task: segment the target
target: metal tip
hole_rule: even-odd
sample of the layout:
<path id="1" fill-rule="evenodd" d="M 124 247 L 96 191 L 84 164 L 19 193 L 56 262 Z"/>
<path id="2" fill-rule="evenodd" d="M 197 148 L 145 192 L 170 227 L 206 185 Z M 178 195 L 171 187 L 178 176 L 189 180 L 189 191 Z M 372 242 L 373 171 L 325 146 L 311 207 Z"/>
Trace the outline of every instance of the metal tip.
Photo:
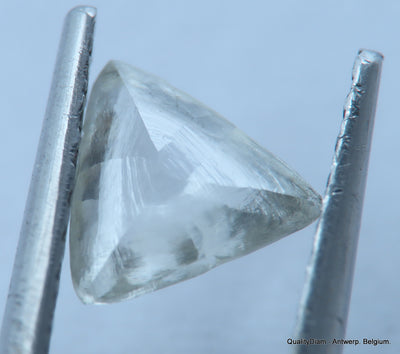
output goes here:
<path id="1" fill-rule="evenodd" d="M 352 74 L 353 85 L 364 86 L 370 86 L 371 84 L 369 77 L 371 72 L 376 70 L 380 71 L 382 66 L 383 60 L 384 58 L 382 54 L 376 51 L 364 49 L 360 49 L 354 63 Z M 348 96 L 348 102 L 352 101 L 350 95 Z"/>
<path id="2" fill-rule="evenodd" d="M 384 58 L 383 54 L 382 54 L 379 52 L 371 50 L 364 49 L 360 49 L 358 52 L 358 56 L 361 57 L 359 58 L 368 62 L 375 62 L 380 63 Z"/>
<path id="3" fill-rule="evenodd" d="M 78 6 L 73 8 L 69 11 L 68 15 L 71 15 L 77 13 L 84 13 L 88 16 L 93 18 L 96 17 L 97 13 L 97 9 L 95 7 L 87 6 Z"/>

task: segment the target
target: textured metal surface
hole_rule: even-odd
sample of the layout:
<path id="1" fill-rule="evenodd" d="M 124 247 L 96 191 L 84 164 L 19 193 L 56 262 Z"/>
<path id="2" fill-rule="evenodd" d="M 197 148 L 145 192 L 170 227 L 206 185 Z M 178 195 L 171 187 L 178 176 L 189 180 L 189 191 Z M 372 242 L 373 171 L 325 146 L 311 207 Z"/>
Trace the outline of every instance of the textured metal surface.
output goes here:
<path id="1" fill-rule="evenodd" d="M 89 7 L 79 7 L 71 10 L 65 20 L 49 97 L 24 216 L 3 322 L 0 340 L 0 353 L 44 353 L 48 352 L 53 317 L 59 285 L 59 279 L 65 244 L 65 237 L 69 216 L 70 197 L 73 187 L 77 153 L 80 137 L 80 129 L 87 91 L 89 62 L 92 49 L 96 9 Z"/>
<path id="2" fill-rule="evenodd" d="M 367 173 L 370 148 L 379 87 L 380 76 L 383 56 L 376 52 L 363 50 L 358 53 L 353 70 L 353 83 L 344 108 L 344 116 L 336 147 L 323 206 L 323 211 L 318 225 L 310 264 L 307 270 L 307 277 L 302 300 L 300 304 L 298 321 L 294 338 L 306 340 L 313 339 L 326 340 L 328 345 L 296 345 L 294 349 L 295 353 L 341 353 L 344 345 L 330 344 L 332 339 L 345 339 L 345 334 L 352 284 Z"/>

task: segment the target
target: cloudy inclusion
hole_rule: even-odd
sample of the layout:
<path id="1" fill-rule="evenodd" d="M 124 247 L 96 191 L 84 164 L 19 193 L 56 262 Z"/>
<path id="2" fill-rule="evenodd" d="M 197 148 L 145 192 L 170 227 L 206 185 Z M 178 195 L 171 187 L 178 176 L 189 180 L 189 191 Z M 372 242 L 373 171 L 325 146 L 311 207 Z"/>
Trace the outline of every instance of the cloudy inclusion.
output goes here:
<path id="1" fill-rule="evenodd" d="M 88 104 L 79 156 L 76 184 L 72 202 L 70 242 L 72 279 L 79 297 L 86 303 L 114 302 L 140 295 L 198 275 L 220 264 L 258 249 L 304 227 L 317 218 L 320 212 L 320 197 L 308 186 L 304 180 L 281 161 L 249 138 L 221 116 L 162 80 L 123 63 L 111 61 L 103 70 L 96 81 Z"/>

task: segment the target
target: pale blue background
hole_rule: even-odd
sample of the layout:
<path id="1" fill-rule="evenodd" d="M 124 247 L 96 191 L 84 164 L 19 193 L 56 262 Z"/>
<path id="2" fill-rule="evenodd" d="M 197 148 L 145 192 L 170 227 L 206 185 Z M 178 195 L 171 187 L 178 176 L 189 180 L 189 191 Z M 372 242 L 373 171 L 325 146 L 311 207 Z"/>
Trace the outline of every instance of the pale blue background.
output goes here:
<path id="1" fill-rule="evenodd" d="M 385 57 L 353 292 L 347 338 L 388 338 L 393 344 L 383 347 L 345 346 L 345 353 L 396 353 L 400 352 L 399 259 L 399 166 L 400 46 L 400 3 L 396 1 L 212 1 L 126 1 L 91 1 L 99 9 L 91 82 L 109 59 L 119 59 L 159 75 L 218 111 L 302 174 L 318 192 L 323 193 L 342 114 L 342 106 L 350 85 L 352 63 L 358 49 L 363 47 L 381 51 Z M 306 229 L 253 254 L 222 266 L 200 277 L 131 301 L 110 306 L 84 306 L 75 295 L 70 278 L 68 251 L 65 257 L 51 345 L 51 353 L 97 353 L 184 354 L 213 353 L 234 354 L 285 353 L 290 349 L 285 340 L 292 335 L 315 226 Z M 2 230 L 0 245 L 0 312 L 4 307 L 13 260 L 64 15 L 76 1 L 11 1 L 0 4 L 1 68 L 1 125 L 0 223 Z"/>

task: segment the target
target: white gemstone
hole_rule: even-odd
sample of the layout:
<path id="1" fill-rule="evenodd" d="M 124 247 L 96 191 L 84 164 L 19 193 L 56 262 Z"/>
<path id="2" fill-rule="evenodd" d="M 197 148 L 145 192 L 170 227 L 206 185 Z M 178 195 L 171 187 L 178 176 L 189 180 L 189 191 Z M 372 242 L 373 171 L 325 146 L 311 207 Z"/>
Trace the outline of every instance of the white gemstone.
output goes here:
<path id="1" fill-rule="evenodd" d="M 134 297 L 198 275 L 220 264 L 258 249 L 306 226 L 319 216 L 321 199 L 303 179 L 277 158 L 249 138 L 229 122 L 207 107 L 158 78 L 123 63 L 112 61 L 102 71 L 93 88 L 86 113 L 80 149 L 76 184 L 72 202 L 70 242 L 72 279 L 79 297 L 86 303 L 107 303 Z"/>

